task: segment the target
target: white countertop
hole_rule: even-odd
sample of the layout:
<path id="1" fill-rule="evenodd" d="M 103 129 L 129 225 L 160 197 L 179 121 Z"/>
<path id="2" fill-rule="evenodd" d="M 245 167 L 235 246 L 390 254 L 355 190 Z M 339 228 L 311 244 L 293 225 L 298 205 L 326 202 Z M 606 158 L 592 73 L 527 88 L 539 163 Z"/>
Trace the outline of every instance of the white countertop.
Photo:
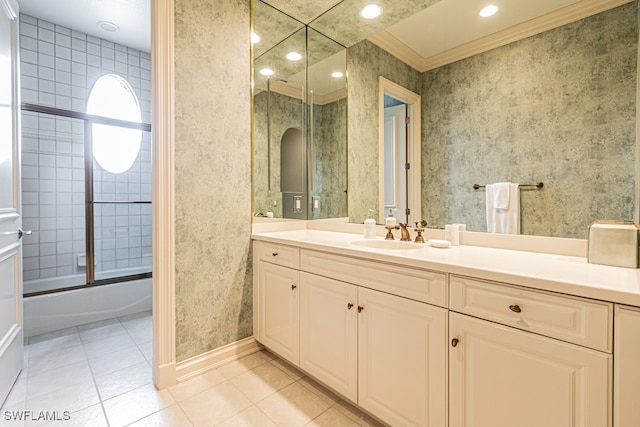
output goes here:
<path id="1" fill-rule="evenodd" d="M 422 268 L 508 283 L 539 289 L 635 306 L 640 306 L 640 269 L 605 266 L 587 263 L 587 258 L 471 246 L 458 246 L 445 249 L 435 248 L 426 243 L 422 249 L 402 250 L 371 249 L 350 244 L 356 240 L 363 240 L 362 235 L 356 234 L 304 229 L 303 230 L 256 233 L 252 235 L 252 239 L 282 244 L 297 246 L 302 248 L 403 265 L 409 267 Z"/>

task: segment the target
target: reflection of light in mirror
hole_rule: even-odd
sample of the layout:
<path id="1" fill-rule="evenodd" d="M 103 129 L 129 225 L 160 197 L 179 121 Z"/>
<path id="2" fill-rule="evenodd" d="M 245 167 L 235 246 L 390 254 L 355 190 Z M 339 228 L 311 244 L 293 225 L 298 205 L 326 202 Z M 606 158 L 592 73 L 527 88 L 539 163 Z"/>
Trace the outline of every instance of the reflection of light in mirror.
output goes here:
<path id="1" fill-rule="evenodd" d="M 332 77 L 336 78 L 340 78 L 344 76 L 343 72 L 337 71 L 331 74 Z"/>
<path id="2" fill-rule="evenodd" d="M 498 6 L 494 5 L 489 5 L 485 7 L 479 13 L 481 17 L 489 17 L 495 14 L 499 10 Z"/>
<path id="3" fill-rule="evenodd" d="M 367 19 L 373 19 L 379 16 L 382 12 L 382 10 L 380 6 L 373 4 L 372 4 L 365 6 L 361 11 L 361 16 Z"/>
<path id="4" fill-rule="evenodd" d="M 289 52 L 286 56 L 287 59 L 291 61 L 297 61 L 301 59 L 302 57 L 302 55 L 297 52 Z"/>
<path id="5" fill-rule="evenodd" d="M 255 32 L 251 32 L 251 43 L 254 44 L 259 43 L 261 39 L 261 37 L 257 34 Z"/>
<path id="6" fill-rule="evenodd" d="M 274 75 L 275 71 L 269 68 L 264 68 L 260 70 L 260 74 L 261 74 L 264 76 L 270 76 Z"/>

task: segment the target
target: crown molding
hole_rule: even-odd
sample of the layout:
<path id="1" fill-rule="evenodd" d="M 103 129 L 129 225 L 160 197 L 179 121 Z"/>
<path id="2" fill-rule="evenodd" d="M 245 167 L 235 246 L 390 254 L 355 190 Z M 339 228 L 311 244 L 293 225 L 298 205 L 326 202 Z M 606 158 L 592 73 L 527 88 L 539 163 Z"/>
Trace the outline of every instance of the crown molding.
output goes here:
<path id="1" fill-rule="evenodd" d="M 347 92 L 346 87 L 324 95 L 314 94 L 313 97 L 313 104 L 318 105 L 324 105 L 332 103 L 347 97 Z"/>
<path id="2" fill-rule="evenodd" d="M 275 81 L 270 84 L 270 91 L 276 93 L 296 99 L 301 100 L 303 99 L 303 93 L 300 87 L 290 85 L 281 81 Z M 317 105 L 323 105 L 331 103 L 347 97 L 347 92 L 345 88 L 323 95 L 315 94 L 313 96 L 313 103 Z"/>
<path id="3" fill-rule="evenodd" d="M 424 58 L 386 30 L 383 30 L 369 37 L 368 40 L 418 71 L 423 67 Z"/>
<path id="4" fill-rule="evenodd" d="M 422 57 L 387 31 L 382 31 L 371 36 L 369 40 L 381 48 L 417 70 L 423 72 L 443 66 L 511 43 L 585 18 L 628 3 L 634 0 L 583 0 L 573 4 L 498 32 L 464 44 L 427 58 Z"/>
<path id="5" fill-rule="evenodd" d="M 270 90 L 273 92 L 290 97 L 296 99 L 303 100 L 303 92 L 301 87 L 295 86 L 290 85 L 282 81 L 277 80 L 270 83 Z"/>

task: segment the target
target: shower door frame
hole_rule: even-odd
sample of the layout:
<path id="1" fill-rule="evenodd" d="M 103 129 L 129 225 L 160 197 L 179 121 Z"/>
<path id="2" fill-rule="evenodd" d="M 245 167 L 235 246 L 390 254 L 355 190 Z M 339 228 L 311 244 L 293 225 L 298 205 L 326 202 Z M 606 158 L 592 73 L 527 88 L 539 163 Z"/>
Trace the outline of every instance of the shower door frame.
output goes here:
<path id="1" fill-rule="evenodd" d="M 151 124 L 132 122 L 68 110 L 26 103 L 22 103 L 20 110 L 30 112 L 39 113 L 74 119 L 83 120 L 84 124 L 84 136 L 85 144 L 84 148 L 85 194 L 85 223 L 86 267 L 86 284 L 27 293 L 23 297 L 28 297 L 106 285 L 148 278 L 152 278 L 152 272 L 98 279 L 95 278 L 95 254 L 94 205 L 99 204 L 152 204 L 152 201 L 94 201 L 94 194 L 93 169 L 92 130 L 93 124 L 99 124 L 151 132 Z"/>

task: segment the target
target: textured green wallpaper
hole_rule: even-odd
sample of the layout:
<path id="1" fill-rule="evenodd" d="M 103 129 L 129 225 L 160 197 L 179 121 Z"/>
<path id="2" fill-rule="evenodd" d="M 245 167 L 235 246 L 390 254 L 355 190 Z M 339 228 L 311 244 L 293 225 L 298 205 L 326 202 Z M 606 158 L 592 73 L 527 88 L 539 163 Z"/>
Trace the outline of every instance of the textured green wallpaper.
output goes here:
<path id="1" fill-rule="evenodd" d="M 252 335 L 252 277 L 250 248 L 251 220 L 251 165 L 249 19 L 249 0 L 231 0 L 223 2 L 205 2 L 197 0 L 175 0 L 175 130 L 176 336 L 176 360 L 181 361 Z"/>

